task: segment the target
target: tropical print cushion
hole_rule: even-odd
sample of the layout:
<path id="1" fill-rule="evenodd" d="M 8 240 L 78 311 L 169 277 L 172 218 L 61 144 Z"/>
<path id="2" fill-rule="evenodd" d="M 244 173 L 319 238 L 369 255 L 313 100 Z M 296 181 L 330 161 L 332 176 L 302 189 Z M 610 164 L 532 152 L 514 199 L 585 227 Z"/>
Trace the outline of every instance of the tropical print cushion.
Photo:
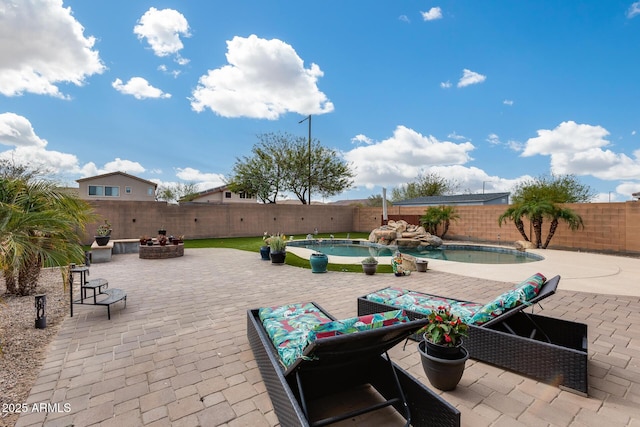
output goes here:
<path id="1" fill-rule="evenodd" d="M 303 304 L 291 304 L 283 306 L 263 308 L 259 310 L 259 316 L 262 320 L 263 326 L 274 345 L 278 353 L 281 362 L 286 368 L 302 355 L 302 351 L 307 344 L 307 338 L 309 331 L 319 324 L 333 321 L 310 302 Z"/>
<path id="2" fill-rule="evenodd" d="M 397 287 L 389 287 L 384 289 L 368 294 L 365 298 L 372 301 L 380 303 L 386 303 L 390 300 L 398 297 L 409 292 L 410 291 Z"/>
<path id="3" fill-rule="evenodd" d="M 312 331 L 308 334 L 308 342 L 311 343 L 318 339 L 369 330 L 373 329 L 397 324 L 407 322 L 410 320 L 406 315 L 405 310 L 392 311 L 333 321 L 315 326 Z"/>
<path id="4" fill-rule="evenodd" d="M 540 289 L 546 280 L 544 275 L 537 273 L 519 284 L 516 288 L 508 291 L 502 294 L 481 308 L 471 317 L 465 320 L 468 323 L 479 325 L 484 323 L 502 314 L 507 310 L 527 302 L 538 294 Z"/>
<path id="5" fill-rule="evenodd" d="M 513 289 L 502 294 L 487 304 L 483 304 L 464 301 L 460 301 L 392 287 L 386 288 L 367 295 L 365 298 L 381 303 L 427 315 L 440 306 L 448 306 L 452 313 L 461 318 L 465 323 L 479 325 L 484 323 L 504 313 L 504 311 L 526 302 L 537 296 L 542 286 L 546 281 L 546 277 L 540 273 L 536 273 L 519 284 Z"/>
<path id="6" fill-rule="evenodd" d="M 302 303 L 290 304 L 279 306 L 260 308 L 259 311 L 259 318 L 263 321 L 267 318 L 282 318 L 295 316 L 301 313 L 315 311 L 320 311 L 313 303 L 309 302 L 310 303 Z"/>

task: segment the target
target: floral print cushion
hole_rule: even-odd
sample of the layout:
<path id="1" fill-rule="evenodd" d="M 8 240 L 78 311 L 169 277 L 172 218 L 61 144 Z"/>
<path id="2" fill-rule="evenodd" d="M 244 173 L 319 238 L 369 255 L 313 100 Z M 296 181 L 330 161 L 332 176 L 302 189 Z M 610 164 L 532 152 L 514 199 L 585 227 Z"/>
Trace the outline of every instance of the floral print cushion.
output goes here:
<path id="1" fill-rule="evenodd" d="M 396 298 L 409 292 L 410 291 L 397 287 L 389 287 L 384 289 L 368 294 L 365 298 L 372 301 L 380 303 L 388 303 L 389 300 Z"/>
<path id="2" fill-rule="evenodd" d="M 281 318 L 292 317 L 302 313 L 315 311 L 316 312 L 320 311 L 313 303 L 309 302 L 310 303 L 304 303 L 290 304 L 279 306 L 260 308 L 259 311 L 259 317 L 262 322 L 267 318 Z"/>
<path id="3" fill-rule="evenodd" d="M 406 315 L 405 310 L 392 311 L 333 321 L 315 326 L 312 331 L 308 334 L 308 342 L 311 343 L 318 339 L 369 330 L 386 326 L 407 322 L 410 320 Z"/>
<path id="4" fill-rule="evenodd" d="M 291 304 L 283 306 L 263 308 L 259 310 L 259 316 L 262 320 L 263 326 L 274 345 L 278 353 L 281 363 L 286 367 L 290 366 L 293 362 L 301 356 L 304 348 L 307 344 L 307 337 L 310 331 L 316 326 L 323 323 L 331 322 L 332 319 L 319 310 L 316 306 L 311 303 L 306 303 L 302 304 Z"/>
<path id="5" fill-rule="evenodd" d="M 455 301 L 449 306 L 451 313 L 459 317 L 463 321 L 471 317 L 479 310 L 484 306 L 484 304 L 464 301 Z"/>
<path id="6" fill-rule="evenodd" d="M 434 296 L 412 291 L 398 297 L 390 299 L 385 303 L 396 307 L 428 315 L 430 313 L 439 306 L 451 305 L 455 300 Z"/>
<path id="7" fill-rule="evenodd" d="M 540 289 L 546 280 L 544 275 L 537 273 L 519 284 L 516 288 L 508 291 L 499 296 L 481 308 L 471 317 L 464 320 L 468 323 L 478 325 L 482 324 L 502 314 L 507 310 L 521 304 L 525 303 L 537 295 Z"/>

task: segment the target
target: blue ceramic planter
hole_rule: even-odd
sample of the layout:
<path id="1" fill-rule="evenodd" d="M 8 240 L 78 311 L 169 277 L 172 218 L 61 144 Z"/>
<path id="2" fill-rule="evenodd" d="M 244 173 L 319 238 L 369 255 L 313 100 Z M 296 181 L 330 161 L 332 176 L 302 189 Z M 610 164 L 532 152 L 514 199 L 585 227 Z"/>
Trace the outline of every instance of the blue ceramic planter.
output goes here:
<path id="1" fill-rule="evenodd" d="M 327 271 L 328 259 L 328 255 L 321 253 L 313 253 L 310 258 L 310 262 L 312 273 L 324 273 Z"/>

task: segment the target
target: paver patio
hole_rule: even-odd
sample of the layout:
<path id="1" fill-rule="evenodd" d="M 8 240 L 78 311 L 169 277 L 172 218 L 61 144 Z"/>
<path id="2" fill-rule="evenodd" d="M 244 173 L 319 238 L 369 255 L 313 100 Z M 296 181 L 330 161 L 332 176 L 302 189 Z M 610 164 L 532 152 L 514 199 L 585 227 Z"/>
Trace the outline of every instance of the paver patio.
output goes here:
<path id="1" fill-rule="evenodd" d="M 330 272 L 316 275 L 308 270 L 261 261 L 259 254 L 225 249 L 186 249 L 184 257 L 166 260 L 140 260 L 137 255 L 114 255 L 111 262 L 91 265 L 91 278 L 105 277 L 111 286 L 128 291 L 127 309 L 114 305 L 110 322 L 105 308 L 74 306 L 74 318 L 66 318 L 51 347 L 27 402 L 67 403 L 71 411 L 28 413 L 20 417 L 16 426 L 272 426 L 279 425 L 246 337 L 246 309 L 308 300 L 317 302 L 338 318 L 356 315 L 356 297 L 390 285 L 462 299 L 486 301 L 510 287 L 512 283 L 470 277 L 434 270 L 405 277 Z M 535 313 L 589 324 L 589 397 L 583 397 L 470 359 L 458 389 L 440 394 L 461 411 L 463 426 L 640 426 L 640 298 L 561 290 L 543 302 L 543 310 Z M 428 386 L 414 341 L 404 349 L 399 345 L 389 353 L 394 361 Z M 522 279 L 539 270 L 535 263 L 520 266 Z M 540 271 L 549 277 L 559 272 Z M 360 425 L 346 420 L 340 425 Z"/>

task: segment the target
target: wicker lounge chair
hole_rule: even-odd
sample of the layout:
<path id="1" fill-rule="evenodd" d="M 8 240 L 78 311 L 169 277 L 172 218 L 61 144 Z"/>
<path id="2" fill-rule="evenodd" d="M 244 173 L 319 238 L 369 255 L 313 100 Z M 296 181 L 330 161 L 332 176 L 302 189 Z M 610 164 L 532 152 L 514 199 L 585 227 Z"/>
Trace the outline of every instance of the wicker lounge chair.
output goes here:
<path id="1" fill-rule="evenodd" d="M 584 396 L 588 395 L 588 376 L 587 325 L 580 323 L 542 316 L 525 312 L 526 308 L 533 305 L 554 294 L 561 276 L 556 276 L 543 283 L 537 295 L 526 302 L 506 310 L 501 314 L 479 325 L 470 323 L 469 334 L 463 344 L 473 359 L 491 364 L 512 371 Z M 387 288 L 358 298 L 358 315 L 404 308 L 411 319 L 426 318 L 426 312 L 411 310 L 397 305 L 371 300 L 371 295 L 391 288 Z M 454 303 L 482 306 L 483 305 L 434 295 L 414 292 L 427 297 L 447 300 Z M 412 339 L 422 339 L 413 335 Z"/>
<path id="2" fill-rule="evenodd" d="M 316 339 L 306 346 L 299 357 L 292 357 L 287 367 L 283 362 L 284 358 L 280 348 L 276 349 L 260 315 L 260 308 L 247 311 L 247 335 L 276 414 L 282 426 L 322 426 L 391 406 L 406 420 L 406 425 L 421 426 L 435 425 L 460 426 L 460 412 L 391 361 L 386 351 L 427 325 L 425 319 L 410 321 L 403 315 L 403 321 L 388 326 L 332 336 L 317 335 Z M 364 390 L 375 389 L 376 401 L 368 406 L 340 414 L 318 414 L 318 407 L 313 408 L 314 401 L 347 390 L 355 390 L 355 400 L 359 403 L 366 400 Z M 314 303 L 307 303 L 320 310 L 320 315 L 335 320 L 330 314 Z M 338 322 L 329 322 L 324 325 Z"/>

